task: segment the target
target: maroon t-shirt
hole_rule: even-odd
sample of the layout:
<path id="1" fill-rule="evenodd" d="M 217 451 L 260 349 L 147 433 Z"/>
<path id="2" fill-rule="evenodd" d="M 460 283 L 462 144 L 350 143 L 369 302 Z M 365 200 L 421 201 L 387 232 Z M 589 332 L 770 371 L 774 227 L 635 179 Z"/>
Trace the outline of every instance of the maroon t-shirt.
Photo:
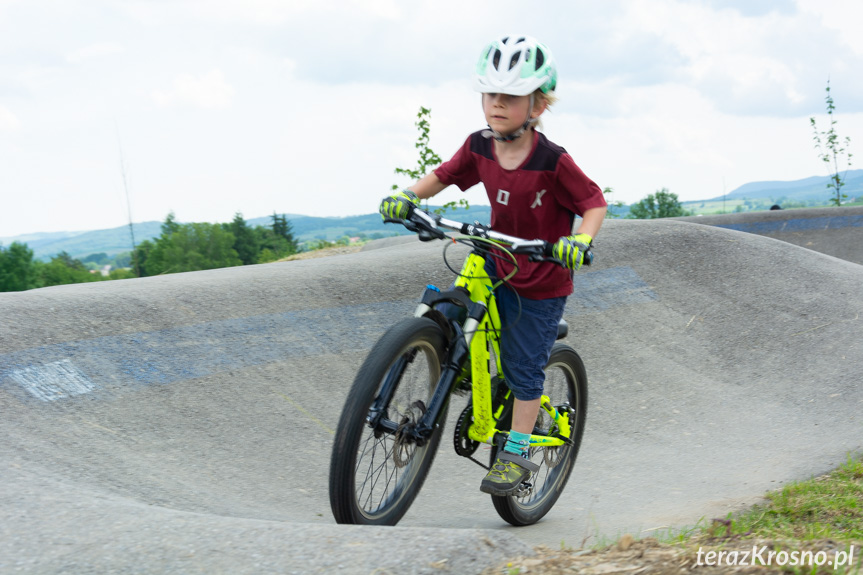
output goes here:
<path id="1" fill-rule="evenodd" d="M 571 234 L 575 214 L 582 216 L 586 210 L 607 205 L 599 186 L 587 177 L 563 148 L 549 141 L 544 134 L 535 131 L 533 147 L 525 162 L 515 170 L 507 170 L 501 167 L 494 154 L 493 139 L 484 137 L 481 132 L 472 133 L 452 158 L 437 168 L 435 173 L 444 185 L 456 185 L 463 191 L 480 182 L 484 183 L 491 206 L 491 227 L 498 232 L 526 239 L 541 239 L 552 242 Z M 544 299 L 569 295 L 572 291 L 572 272 L 555 264 L 529 262 L 526 256 L 518 256 L 519 271 L 511 280 L 512 285 L 522 297 L 530 299 Z M 505 275 L 512 271 L 512 264 L 498 260 L 498 274 Z"/>

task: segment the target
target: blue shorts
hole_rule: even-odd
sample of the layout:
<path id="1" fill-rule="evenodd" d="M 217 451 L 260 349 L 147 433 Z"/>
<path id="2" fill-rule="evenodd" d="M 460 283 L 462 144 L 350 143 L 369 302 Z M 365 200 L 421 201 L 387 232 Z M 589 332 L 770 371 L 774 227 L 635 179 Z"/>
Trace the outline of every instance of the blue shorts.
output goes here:
<path id="1" fill-rule="evenodd" d="M 557 337 L 559 320 L 562 318 L 567 298 L 561 297 L 539 300 L 519 298 L 513 290 L 501 285 L 495 292 L 502 327 L 501 336 L 501 362 L 506 382 L 516 398 L 525 401 L 535 400 L 542 396 L 545 377 L 544 369 L 548 362 L 552 347 Z M 493 276 L 493 267 L 487 262 L 486 269 Z"/>

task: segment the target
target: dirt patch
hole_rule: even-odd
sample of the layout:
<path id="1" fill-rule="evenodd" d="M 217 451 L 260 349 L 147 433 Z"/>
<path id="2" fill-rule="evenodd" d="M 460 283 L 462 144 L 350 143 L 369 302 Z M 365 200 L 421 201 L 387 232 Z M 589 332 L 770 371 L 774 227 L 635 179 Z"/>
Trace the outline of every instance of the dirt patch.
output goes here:
<path id="1" fill-rule="evenodd" d="M 362 248 L 362 245 L 351 245 L 347 246 L 339 246 L 299 253 L 277 261 L 288 261 L 312 259 L 330 256 L 341 255 L 359 252 Z"/>
<path id="2" fill-rule="evenodd" d="M 634 575 L 664 575 L 694 573 L 709 575 L 724 573 L 746 574 L 791 572 L 824 574 L 831 573 L 861 573 L 861 543 L 842 543 L 829 540 L 798 542 L 782 542 L 764 539 L 735 537 L 723 540 L 696 540 L 675 544 L 662 543 L 652 538 L 637 540 L 625 534 L 618 542 L 603 549 L 555 550 L 542 546 L 535 548 L 536 556 L 514 558 L 506 563 L 484 570 L 481 575 L 558 575 L 562 574 L 603 575 L 619 574 Z"/>

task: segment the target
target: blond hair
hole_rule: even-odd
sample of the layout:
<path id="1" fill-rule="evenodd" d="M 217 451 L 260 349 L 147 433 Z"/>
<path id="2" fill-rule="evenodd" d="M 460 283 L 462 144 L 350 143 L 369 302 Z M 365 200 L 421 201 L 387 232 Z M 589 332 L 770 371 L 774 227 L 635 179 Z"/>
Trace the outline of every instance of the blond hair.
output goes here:
<path id="1" fill-rule="evenodd" d="M 541 89 L 537 89 L 534 93 L 535 98 L 538 102 L 541 100 L 545 102 L 547 108 L 549 108 L 558 101 L 558 97 L 556 95 L 554 91 L 547 93 L 543 92 Z"/>
<path id="2" fill-rule="evenodd" d="M 553 104 L 557 102 L 558 98 L 553 91 L 546 93 L 539 89 L 538 89 L 533 93 L 534 99 L 534 106 L 543 102 L 546 110 L 550 109 Z M 533 127 L 540 130 L 542 127 L 541 117 L 538 117 Z"/>

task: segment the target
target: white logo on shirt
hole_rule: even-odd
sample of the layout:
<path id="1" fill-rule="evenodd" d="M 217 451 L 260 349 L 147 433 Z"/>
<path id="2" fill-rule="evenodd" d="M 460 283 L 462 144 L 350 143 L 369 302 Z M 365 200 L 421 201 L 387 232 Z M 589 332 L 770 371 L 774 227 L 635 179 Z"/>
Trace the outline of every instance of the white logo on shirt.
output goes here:
<path id="1" fill-rule="evenodd" d="M 533 209 L 537 207 L 542 205 L 541 199 L 544 194 L 548 191 L 544 189 L 538 192 L 537 193 L 536 198 L 534 202 L 531 207 Z"/>
<path id="2" fill-rule="evenodd" d="M 497 197 L 497 202 L 503 205 L 508 205 L 509 198 L 510 196 L 510 192 L 500 189 L 499 189 Z"/>

